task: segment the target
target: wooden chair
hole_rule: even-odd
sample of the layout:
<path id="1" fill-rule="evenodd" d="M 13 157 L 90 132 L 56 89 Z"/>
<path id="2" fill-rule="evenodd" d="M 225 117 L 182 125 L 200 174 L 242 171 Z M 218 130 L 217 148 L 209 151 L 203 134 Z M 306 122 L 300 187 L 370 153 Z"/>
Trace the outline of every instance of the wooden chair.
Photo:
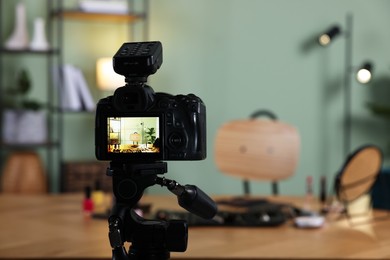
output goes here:
<path id="1" fill-rule="evenodd" d="M 293 175 L 297 167 L 300 151 L 300 137 L 298 131 L 294 126 L 278 121 L 274 115 L 268 111 L 258 111 L 252 115 L 250 119 L 238 120 L 231 121 L 221 126 L 217 132 L 215 144 L 215 162 L 219 170 L 224 173 L 245 180 L 244 185 L 245 193 L 249 194 L 249 180 L 267 180 L 273 182 L 273 195 L 278 194 L 277 181 L 285 179 Z M 273 120 L 265 119 L 256 119 L 257 116 L 267 114 Z"/>
<path id="2" fill-rule="evenodd" d="M 1 176 L 1 190 L 3 193 L 14 194 L 42 194 L 47 193 L 47 180 L 41 160 L 38 154 L 34 152 L 26 151 L 21 151 L 10 154 L 7 160 Z"/>

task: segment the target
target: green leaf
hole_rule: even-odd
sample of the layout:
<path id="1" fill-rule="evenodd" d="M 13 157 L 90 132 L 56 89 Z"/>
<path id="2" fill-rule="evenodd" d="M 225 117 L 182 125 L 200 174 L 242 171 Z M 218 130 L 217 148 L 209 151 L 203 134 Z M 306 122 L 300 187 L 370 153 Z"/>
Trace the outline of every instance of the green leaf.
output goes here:
<path id="1" fill-rule="evenodd" d="M 31 84 L 30 77 L 27 71 L 26 70 L 22 70 L 18 76 L 17 80 L 17 84 L 18 84 L 17 88 L 22 95 L 23 95 L 27 94 L 30 90 L 31 88 Z"/>
<path id="2" fill-rule="evenodd" d="M 367 103 L 367 106 L 370 111 L 374 114 L 383 117 L 390 118 L 390 106 L 378 104 L 376 104 L 369 102 L 371 103 Z"/>

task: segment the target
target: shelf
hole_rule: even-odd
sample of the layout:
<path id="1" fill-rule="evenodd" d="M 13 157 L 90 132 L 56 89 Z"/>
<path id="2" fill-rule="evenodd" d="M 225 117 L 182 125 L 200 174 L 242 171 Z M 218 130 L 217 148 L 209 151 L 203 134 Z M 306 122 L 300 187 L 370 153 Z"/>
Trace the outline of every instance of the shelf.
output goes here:
<path id="1" fill-rule="evenodd" d="M 129 14 L 118 14 L 100 13 L 84 12 L 77 10 L 62 10 L 64 11 L 59 11 L 53 12 L 54 17 L 55 16 L 61 16 L 66 19 L 86 20 L 93 21 L 99 21 L 120 22 L 135 22 L 144 18 L 146 16 L 143 14 L 139 14 L 135 13 Z"/>
<path id="2" fill-rule="evenodd" d="M 0 144 L 3 149 L 12 150 L 22 150 L 29 149 L 27 150 L 33 149 L 44 148 L 57 147 L 59 146 L 59 142 L 55 142 L 35 143 L 24 143 L 26 144 L 16 143 L 14 144 L 1 142 Z"/>
<path id="3" fill-rule="evenodd" d="M 80 109 L 80 110 L 63 109 L 62 107 L 59 107 L 55 106 L 57 107 L 52 107 L 48 108 L 51 112 L 55 113 L 66 114 L 81 114 L 79 113 L 86 114 L 95 114 L 96 112 L 96 108 L 93 110 Z"/>
<path id="4" fill-rule="evenodd" d="M 91 115 L 95 115 L 96 111 L 94 109 L 93 111 L 87 110 L 65 110 L 61 109 L 60 112 L 69 115 L 74 115 L 81 114 L 86 115 L 90 114 Z"/>
<path id="5" fill-rule="evenodd" d="M 35 51 L 27 49 L 19 50 L 11 50 L 3 48 L 0 48 L 0 52 L 6 54 L 27 54 L 40 55 L 45 54 L 43 55 L 52 54 L 59 54 L 59 50 L 57 49 L 53 49 L 42 51 Z"/>

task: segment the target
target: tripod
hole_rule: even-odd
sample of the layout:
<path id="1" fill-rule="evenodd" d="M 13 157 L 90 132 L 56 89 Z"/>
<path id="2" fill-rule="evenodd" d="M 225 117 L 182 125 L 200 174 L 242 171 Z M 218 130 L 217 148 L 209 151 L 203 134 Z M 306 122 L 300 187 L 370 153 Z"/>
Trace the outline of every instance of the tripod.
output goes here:
<path id="1" fill-rule="evenodd" d="M 113 207 L 112 212 L 108 220 L 109 224 L 109 238 L 112 249 L 112 259 L 119 260 L 163 260 L 170 259 L 170 252 L 183 252 L 187 249 L 188 233 L 188 228 L 187 223 L 183 220 L 172 220 L 168 221 L 154 220 L 146 220 L 135 213 L 134 208 L 141 198 L 145 189 L 156 184 L 167 187 L 173 193 L 177 195 L 179 205 L 191 212 L 201 217 L 209 219 L 215 215 L 217 210 L 216 204 L 202 191 L 193 185 L 187 185 L 183 186 L 172 180 L 158 177 L 159 174 L 163 174 L 167 172 L 167 163 L 163 162 L 141 163 L 127 163 L 112 161 L 107 171 L 107 175 L 112 176 L 113 186 L 113 191 L 115 198 L 115 203 Z M 132 242 L 128 253 L 124 247 L 124 242 Z"/>

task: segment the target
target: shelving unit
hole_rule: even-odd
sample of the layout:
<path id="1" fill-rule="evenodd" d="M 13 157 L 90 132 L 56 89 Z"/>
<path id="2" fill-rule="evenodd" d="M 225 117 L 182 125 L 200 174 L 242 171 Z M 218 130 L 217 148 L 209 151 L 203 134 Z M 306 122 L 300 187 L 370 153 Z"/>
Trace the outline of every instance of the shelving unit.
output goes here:
<path id="1" fill-rule="evenodd" d="M 60 118 L 56 116 L 57 108 L 56 100 L 55 96 L 56 94 L 51 85 L 52 80 L 51 75 L 51 67 L 59 62 L 60 50 L 53 46 L 49 49 L 44 51 L 34 51 L 29 49 L 15 50 L 9 50 L 3 47 L 8 35 L 4 35 L 3 31 L 4 15 L 0 15 L 0 95 L 1 99 L 0 104 L 0 118 L 1 122 L 0 135 L 0 169 L 3 169 L 7 157 L 15 153 L 32 151 L 38 153 L 42 158 L 46 172 L 55 172 L 59 164 L 60 158 L 61 142 L 57 133 L 55 133 L 56 125 L 60 125 Z M 4 112 L 7 108 L 3 105 L 3 100 L 6 86 L 12 85 L 10 78 L 5 79 L 4 74 L 4 69 L 10 65 L 5 63 L 6 60 L 16 60 L 27 57 L 27 58 L 37 59 L 45 63 L 45 68 L 28 68 L 21 65 L 14 66 L 14 70 L 23 68 L 29 72 L 32 82 L 37 79 L 37 75 L 30 72 L 42 72 L 46 74 L 45 99 L 45 107 L 43 109 L 45 113 L 45 128 L 47 132 L 46 140 L 38 143 L 34 142 L 15 142 L 3 140 L 4 121 L 3 120 Z M 4 1 L 0 0 L 0 13 L 8 10 L 4 8 Z M 49 13 L 47 9 L 47 12 L 43 13 L 44 19 L 49 21 Z M 49 40 L 53 37 L 51 28 L 48 32 L 47 36 Z M 14 10 L 9 10 L 12 15 L 14 15 Z M 32 88 L 36 87 L 33 83 Z M 50 188 L 50 179 L 48 185 Z M 28 16 L 28 9 L 26 13 Z"/>
<path id="2" fill-rule="evenodd" d="M 124 14 L 105 13 L 87 12 L 82 11 L 78 9 L 69 9 L 63 8 L 62 0 L 57 0 L 55 6 L 50 8 L 52 17 L 59 18 L 63 21 L 70 20 L 76 20 L 90 22 L 106 22 L 125 23 L 129 23 L 129 29 L 132 30 L 132 26 L 137 22 L 143 22 L 143 34 L 142 39 L 145 40 L 147 39 L 148 27 L 147 17 L 149 6 L 149 0 L 141 0 L 142 4 L 141 11 L 135 9 L 135 0 L 127 0 L 129 9 L 128 13 Z"/>
<path id="3" fill-rule="evenodd" d="M 64 20 L 65 19 L 76 19 L 81 20 L 98 21 L 119 22 L 126 22 L 130 23 L 138 21 L 144 18 L 145 16 L 141 14 L 113 14 L 91 13 L 87 13 L 76 10 L 66 10 L 61 13 L 59 12 L 55 12 L 54 15 L 57 16 L 62 16 Z"/>
<path id="4" fill-rule="evenodd" d="M 66 143 L 64 129 L 64 115 L 69 113 L 66 111 L 61 111 L 59 104 L 59 94 L 57 90 L 53 85 L 52 70 L 53 66 L 59 66 L 64 64 L 64 49 L 68 46 L 64 46 L 64 23 L 71 20 L 76 20 L 91 23 L 96 22 L 113 23 L 123 23 L 129 25 L 129 31 L 133 31 L 133 25 L 137 22 L 143 22 L 143 33 L 142 40 L 147 39 L 147 20 L 148 0 L 142 0 L 142 11 L 135 11 L 134 6 L 134 0 L 128 0 L 129 10 L 129 14 L 118 14 L 88 13 L 75 9 L 64 9 L 62 0 L 41 0 L 39 3 L 46 6 L 46 13 L 41 15 L 45 17 L 48 40 L 54 47 L 47 51 L 38 51 L 22 50 L 18 51 L 8 50 L 3 48 L 4 43 L 7 36 L 3 33 L 4 26 L 1 13 L 9 10 L 4 9 L 3 0 L 0 0 L 0 120 L 2 120 L 2 116 L 5 109 L 1 100 L 4 95 L 4 87 L 10 82 L 6 82 L 3 76 L 5 63 L 4 62 L 5 58 L 22 57 L 37 57 L 40 59 L 46 59 L 46 67 L 41 69 L 41 75 L 47 74 L 47 85 L 45 88 L 46 99 L 48 106 L 46 109 L 47 119 L 48 138 L 47 142 L 36 144 L 5 144 L 2 140 L 2 127 L 0 127 L 0 170 L 4 165 L 5 159 L 12 151 L 29 150 L 33 150 L 44 154 L 45 160 L 45 165 L 49 180 L 50 191 L 55 192 L 60 191 L 60 186 L 61 172 L 63 168 L 64 158 L 64 141 Z M 87 117 L 93 117 L 94 113 L 89 113 Z M 70 112 L 77 117 L 78 112 Z"/>

